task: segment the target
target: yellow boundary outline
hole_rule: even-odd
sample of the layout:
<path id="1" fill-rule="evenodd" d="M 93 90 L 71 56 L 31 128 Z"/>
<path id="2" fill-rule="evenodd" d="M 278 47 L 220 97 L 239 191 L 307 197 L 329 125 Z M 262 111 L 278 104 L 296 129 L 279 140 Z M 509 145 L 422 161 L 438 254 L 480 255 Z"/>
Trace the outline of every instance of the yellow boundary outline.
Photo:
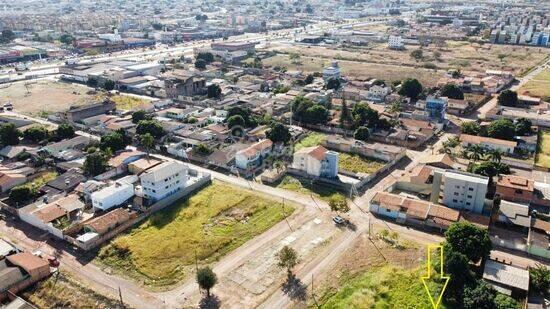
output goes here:
<path id="1" fill-rule="evenodd" d="M 444 276 L 443 265 L 444 265 L 443 254 L 443 245 L 428 245 L 428 252 L 427 265 L 428 271 L 427 276 L 421 277 L 424 287 L 429 297 L 431 303 L 434 309 L 438 308 L 440 304 L 445 290 L 450 278 L 449 276 Z M 426 285 L 426 280 L 431 278 L 431 255 L 432 251 L 439 249 L 440 253 L 440 278 L 445 279 L 445 283 L 436 302 L 434 302 L 434 298 L 430 292 L 427 283 Z"/>

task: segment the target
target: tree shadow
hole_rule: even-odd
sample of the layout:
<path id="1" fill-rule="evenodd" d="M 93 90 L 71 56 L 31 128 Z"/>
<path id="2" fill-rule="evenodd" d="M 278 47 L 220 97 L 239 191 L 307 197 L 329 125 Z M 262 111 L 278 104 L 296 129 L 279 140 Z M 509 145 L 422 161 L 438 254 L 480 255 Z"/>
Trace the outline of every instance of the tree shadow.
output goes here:
<path id="1" fill-rule="evenodd" d="M 346 226 L 349 230 L 354 232 L 357 231 L 357 225 L 352 222 L 348 221 L 346 225 Z"/>
<path id="2" fill-rule="evenodd" d="M 209 294 L 211 295 L 206 295 L 200 300 L 199 307 L 201 309 L 217 309 L 221 307 L 221 302 L 218 296 L 217 296 L 213 294 Z"/>
<path id="3" fill-rule="evenodd" d="M 307 287 L 303 284 L 301 280 L 291 273 L 288 273 L 287 280 L 283 283 L 282 288 L 283 293 L 288 296 L 291 300 L 296 301 L 305 301 L 307 294 Z"/>

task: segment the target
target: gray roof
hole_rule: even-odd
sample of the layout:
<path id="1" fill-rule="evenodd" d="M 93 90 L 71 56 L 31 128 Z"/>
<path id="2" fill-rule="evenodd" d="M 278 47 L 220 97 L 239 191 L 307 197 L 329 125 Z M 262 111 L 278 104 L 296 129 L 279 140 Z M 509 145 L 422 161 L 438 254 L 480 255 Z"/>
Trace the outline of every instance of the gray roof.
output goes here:
<path id="1" fill-rule="evenodd" d="M 488 281 L 509 287 L 518 289 L 528 291 L 529 285 L 529 273 L 527 270 L 493 261 L 489 259 L 486 263 L 483 275 L 483 279 L 488 280 Z"/>
<path id="2" fill-rule="evenodd" d="M 525 227 L 529 227 L 531 222 L 529 214 L 529 206 L 525 204 L 515 203 L 504 200 L 502 200 L 500 207 L 500 213 L 513 223 L 513 224 Z"/>

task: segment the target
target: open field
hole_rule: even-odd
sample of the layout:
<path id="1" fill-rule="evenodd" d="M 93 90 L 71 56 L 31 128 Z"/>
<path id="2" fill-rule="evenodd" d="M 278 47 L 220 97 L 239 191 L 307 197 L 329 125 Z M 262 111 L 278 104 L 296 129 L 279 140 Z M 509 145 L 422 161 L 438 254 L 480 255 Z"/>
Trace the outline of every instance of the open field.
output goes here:
<path id="1" fill-rule="evenodd" d="M 304 179 L 287 175 L 283 179 L 276 184 L 276 187 L 279 188 L 296 192 L 309 196 L 312 196 L 323 200 L 328 201 L 332 195 L 340 193 L 341 192 L 332 187 L 318 183 L 308 179 Z"/>
<path id="2" fill-rule="evenodd" d="M 41 309 L 60 308 L 96 308 L 100 309 L 115 308 L 121 304 L 116 300 L 97 293 L 94 290 L 84 286 L 71 277 L 64 274 L 59 274 L 60 276 L 54 275 L 46 280 L 38 283 L 31 288 L 22 293 L 21 297 Z"/>
<path id="3" fill-rule="evenodd" d="M 327 277 L 322 280 L 315 291 L 318 305 L 323 308 L 432 308 L 429 299 L 426 294 L 420 277 L 425 274 L 425 248 L 414 243 L 402 240 L 396 235 L 387 239 L 393 239 L 402 245 L 396 246 L 374 235 L 371 242 L 366 234 L 361 237 L 346 251 Z"/>
<path id="4" fill-rule="evenodd" d="M 316 146 L 321 144 L 326 138 L 325 134 L 314 132 L 312 132 L 307 134 L 307 136 L 302 139 L 294 146 L 294 150 L 297 151 L 303 148 Z"/>
<path id="5" fill-rule="evenodd" d="M 550 101 L 550 69 L 546 69 L 533 78 L 533 79 L 529 81 L 524 85 L 521 88 L 519 92 L 522 94 L 541 98 L 545 101 Z"/>
<path id="6" fill-rule="evenodd" d="M 358 155 L 354 155 L 345 153 L 339 153 L 339 168 L 356 173 L 361 173 L 370 174 L 374 173 L 383 167 L 386 164 L 382 161 L 371 159 L 366 158 Z"/>
<path id="7" fill-rule="evenodd" d="M 411 67 L 405 67 L 373 63 L 343 60 L 339 60 L 338 62 L 344 76 L 348 76 L 356 78 L 365 79 L 375 78 L 387 80 L 387 81 L 402 80 L 408 78 L 417 78 L 423 85 L 434 86 L 439 78 L 438 74 L 434 74 L 434 70 L 423 69 Z M 300 64 L 293 63 L 286 54 L 279 54 L 272 57 L 267 58 L 262 61 L 264 65 L 284 67 L 290 70 L 295 70 L 302 71 L 306 73 L 321 72 L 323 68 L 331 63 L 332 58 L 310 57 L 301 56 Z"/>
<path id="8" fill-rule="evenodd" d="M 371 43 L 367 46 L 351 47 L 321 46 L 302 46 L 285 44 L 273 46 L 270 50 L 286 54 L 296 53 L 302 56 L 300 60 L 307 69 L 309 58 L 320 58 L 329 61 L 336 60 L 396 66 L 404 66 L 404 69 L 417 67 L 418 72 L 431 72 L 427 68 L 436 67 L 443 70 L 455 68 L 467 71 L 503 70 L 510 71 L 516 75 L 520 75 L 542 62 L 547 56 L 543 48 L 506 45 L 482 45 L 465 41 L 446 41 L 443 45 L 437 46 L 433 44 L 422 48 L 423 55 L 421 59 L 416 59 L 410 56 L 411 51 L 420 48 L 415 46 L 407 46 L 406 50 L 389 50 L 386 43 Z M 380 76 L 372 76 L 378 78 L 393 80 L 398 78 L 387 78 Z"/>
<path id="9" fill-rule="evenodd" d="M 550 131 L 542 131 L 540 134 L 538 147 L 536 156 L 535 157 L 535 165 L 542 167 L 549 168 L 550 168 Z"/>
<path id="10" fill-rule="evenodd" d="M 81 85 L 48 80 L 31 81 L 26 87 L 24 83 L 14 83 L 6 87 L 5 84 L 0 90 L 0 102 L 10 101 L 13 105 L 16 112 L 27 114 L 37 115 L 43 113 L 50 113 L 63 111 L 67 110 L 70 106 L 76 106 L 85 104 L 94 101 L 95 95 L 88 93 L 91 89 L 85 86 Z"/>
<path id="11" fill-rule="evenodd" d="M 152 287 L 164 287 L 175 284 L 185 278 L 195 266 L 195 257 L 200 264 L 210 264 L 255 236 L 265 231 L 292 213 L 295 208 L 286 205 L 283 212 L 282 204 L 260 196 L 253 192 L 225 184 L 216 182 L 203 189 L 187 200 L 183 200 L 153 215 L 141 224 L 131 230 L 128 234 L 117 237 L 112 243 L 101 249 L 98 258 L 99 262 L 121 273 Z"/>
<path id="12" fill-rule="evenodd" d="M 107 98 L 115 102 L 117 109 L 126 110 L 134 110 L 132 111 L 139 110 L 148 109 L 153 106 L 149 100 L 144 99 L 126 95 L 112 95 Z M 108 97 L 104 93 L 97 95 L 97 101 L 101 101 Z"/>

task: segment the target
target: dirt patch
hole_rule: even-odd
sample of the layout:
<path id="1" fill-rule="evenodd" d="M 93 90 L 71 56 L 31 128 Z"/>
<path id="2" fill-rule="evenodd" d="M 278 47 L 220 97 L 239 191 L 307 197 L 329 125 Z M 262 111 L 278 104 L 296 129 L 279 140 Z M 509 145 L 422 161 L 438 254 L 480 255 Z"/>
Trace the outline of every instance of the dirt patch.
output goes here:
<path id="1" fill-rule="evenodd" d="M 36 115 L 40 114 L 58 112 L 67 110 L 71 106 L 77 106 L 92 102 L 95 98 L 95 95 L 89 93 L 91 89 L 83 85 L 73 84 L 49 80 L 38 80 L 40 81 L 21 82 L 3 86 L 0 90 L 0 103 L 11 102 L 14 107 L 14 111 L 26 114 Z"/>

